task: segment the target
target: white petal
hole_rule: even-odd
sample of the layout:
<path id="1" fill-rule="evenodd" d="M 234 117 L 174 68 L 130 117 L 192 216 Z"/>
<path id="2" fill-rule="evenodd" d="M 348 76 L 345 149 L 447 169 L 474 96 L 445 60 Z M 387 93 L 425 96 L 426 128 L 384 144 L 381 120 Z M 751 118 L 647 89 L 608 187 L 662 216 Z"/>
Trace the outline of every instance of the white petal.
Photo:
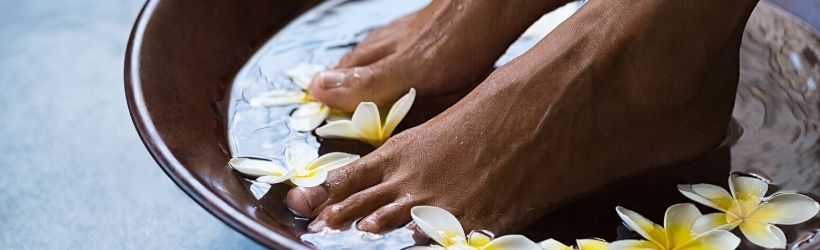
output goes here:
<path id="1" fill-rule="evenodd" d="M 307 94 L 302 91 L 278 90 L 268 92 L 264 93 L 252 98 L 249 102 L 251 107 L 276 106 L 280 106 L 287 105 L 303 103 L 307 100 Z"/>
<path id="2" fill-rule="evenodd" d="M 335 121 L 330 122 L 319 128 L 315 131 L 318 136 L 325 138 L 336 139 L 338 138 L 343 139 L 347 139 L 360 140 L 361 138 L 357 130 L 352 125 L 351 121 L 345 120 Z"/>
<path id="3" fill-rule="evenodd" d="M 452 244 L 446 236 L 455 237 L 459 237 L 466 238 L 464 231 L 459 221 L 452 214 L 445 210 L 437 207 L 429 206 L 416 206 L 411 209 L 411 215 L 414 221 L 421 231 L 425 233 L 429 237 L 441 245 L 446 247 Z"/>
<path id="4" fill-rule="evenodd" d="M 394 103 L 388 113 L 385 122 L 383 129 L 383 136 L 387 137 L 391 136 L 394 130 L 403 119 L 409 111 L 413 104 L 416 96 L 415 88 L 411 88 L 409 92 Z"/>
<path id="5" fill-rule="evenodd" d="M 719 250 L 731 250 L 735 249 L 739 246 L 740 242 L 739 238 L 733 234 L 727 231 L 723 230 L 714 230 L 703 234 L 699 235 L 694 239 L 686 245 L 675 249 L 686 250 L 698 250 L 702 249 Z"/>
<path id="6" fill-rule="evenodd" d="M 732 230 L 737 225 L 728 223 L 726 213 L 713 213 L 698 217 L 692 224 L 692 230 L 697 234 L 704 233 L 708 231 L 715 230 Z"/>
<path id="7" fill-rule="evenodd" d="M 649 241 L 637 240 L 621 240 L 610 243 L 607 249 L 610 250 L 646 250 L 665 249 L 656 245 L 656 244 Z"/>
<path id="8" fill-rule="evenodd" d="M 710 184 L 697 184 L 693 185 L 678 185 L 678 188 L 681 193 L 688 198 L 694 201 L 702 204 L 725 212 L 731 207 L 733 198 L 724 188 Z"/>
<path id="9" fill-rule="evenodd" d="M 234 158 L 229 161 L 229 165 L 234 169 L 241 173 L 252 176 L 278 175 L 282 176 L 288 173 L 290 171 L 288 169 L 282 166 L 271 161 L 254 159 L 244 158 Z"/>
<path id="10" fill-rule="evenodd" d="M 658 245 L 665 246 L 667 241 L 665 232 L 660 226 L 647 219 L 641 215 L 635 212 L 619 206 L 616 207 L 616 211 L 621 219 L 633 230 L 648 240 Z"/>
<path id="11" fill-rule="evenodd" d="M 323 65 L 301 63 L 285 71 L 286 75 L 291 78 L 294 83 L 303 89 L 307 89 L 313 78 L 316 74 L 326 69 Z"/>
<path id="12" fill-rule="evenodd" d="M 552 239 L 548 239 L 538 243 L 541 248 L 545 250 L 572 250 L 572 248 L 556 240 Z"/>
<path id="13" fill-rule="evenodd" d="M 680 204 L 676 204 L 669 207 L 666 212 L 664 220 L 664 226 L 668 242 L 675 246 L 680 246 L 690 241 L 693 237 L 691 233 L 691 227 L 693 223 L 701 214 L 697 208 L 693 204 L 687 203 Z"/>
<path id="14" fill-rule="evenodd" d="M 748 240 L 756 245 L 768 248 L 775 248 L 782 249 L 786 247 L 786 237 L 782 230 L 773 225 L 751 221 L 744 221 L 740 226 L 741 231 Z"/>
<path id="15" fill-rule="evenodd" d="M 301 105 L 296 109 L 290 118 L 290 123 L 291 127 L 298 131 L 302 132 L 306 132 L 311 131 L 318 127 L 328 116 L 331 110 L 326 106 L 316 102 L 310 102 Z"/>
<path id="16" fill-rule="evenodd" d="M 322 169 L 326 171 L 330 171 L 335 169 L 340 168 L 360 158 L 359 155 L 337 152 L 333 152 L 321 156 L 315 160 L 309 163 L 307 170 Z"/>
<path id="17" fill-rule="evenodd" d="M 381 140 L 382 127 L 380 114 L 375 103 L 369 102 L 361 102 L 353 114 L 351 121 L 354 129 L 359 132 L 359 136 L 369 142 L 376 142 Z M 373 146 L 379 146 L 378 144 Z"/>
<path id="18" fill-rule="evenodd" d="M 735 175 L 731 175 L 729 179 L 730 188 L 732 193 L 735 198 L 739 200 L 746 201 L 759 202 L 765 195 L 768 189 L 768 184 L 764 181 L 758 178 L 746 176 Z"/>
<path id="19" fill-rule="evenodd" d="M 510 249 L 521 250 L 540 250 L 541 248 L 539 245 L 526 237 L 521 235 L 506 235 L 492 240 L 481 249 L 490 250 L 506 250 Z"/>
<path id="20" fill-rule="evenodd" d="M 289 169 L 292 170 L 304 169 L 308 167 L 309 163 L 318 158 L 318 149 L 315 148 L 305 143 L 294 143 L 289 145 L 285 152 L 285 159 Z"/>
<path id="21" fill-rule="evenodd" d="M 813 218 L 820 210 L 820 204 L 809 197 L 801 194 L 779 194 L 772 197 L 758 207 L 756 211 L 748 218 L 751 220 L 766 223 L 790 225 L 801 223 Z"/>
<path id="22" fill-rule="evenodd" d="M 286 174 L 281 176 L 275 175 L 271 175 L 261 176 L 256 179 L 256 181 L 269 184 L 276 184 L 281 183 L 290 179 L 293 174 L 292 170 Z"/>
<path id="23" fill-rule="evenodd" d="M 602 240 L 588 239 L 583 239 L 581 240 L 577 240 L 577 246 L 579 250 L 604 250 L 608 249 L 608 245 L 610 244 Z"/>
<path id="24" fill-rule="evenodd" d="M 318 186 L 325 182 L 329 172 L 323 169 L 319 169 L 310 173 L 312 175 L 304 176 L 295 175 L 290 178 L 291 182 L 296 185 L 302 187 L 313 187 Z"/>
<path id="25" fill-rule="evenodd" d="M 352 115 L 351 114 L 340 111 L 339 110 L 331 109 L 327 119 L 328 122 L 343 120 L 350 120 Z"/>

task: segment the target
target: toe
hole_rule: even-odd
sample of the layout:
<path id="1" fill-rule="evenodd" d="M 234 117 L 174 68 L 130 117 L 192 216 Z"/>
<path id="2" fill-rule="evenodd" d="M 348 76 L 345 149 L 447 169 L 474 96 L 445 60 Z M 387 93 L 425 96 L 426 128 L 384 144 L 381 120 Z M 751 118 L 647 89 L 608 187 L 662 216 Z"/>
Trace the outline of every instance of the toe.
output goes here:
<path id="1" fill-rule="evenodd" d="M 319 186 L 317 187 L 299 187 L 291 189 L 287 194 L 286 201 L 287 206 L 297 215 L 309 218 L 315 217 L 315 212 L 320 205 L 328 198 L 324 187 Z"/>
<path id="2" fill-rule="evenodd" d="M 361 102 L 374 102 L 381 108 L 387 109 L 394 102 L 411 88 L 411 82 L 407 81 L 405 68 L 413 68 L 404 60 L 391 57 L 368 66 L 332 70 L 319 73 L 313 79 L 309 91 L 312 96 L 331 107 L 346 112 L 353 112 Z"/>
<path id="3" fill-rule="evenodd" d="M 412 205 L 402 202 L 392 202 L 380 208 L 360 221 L 357 227 L 361 230 L 376 233 L 384 232 L 398 227 L 410 221 L 410 209 Z"/>
<path id="4" fill-rule="evenodd" d="M 335 228 L 341 227 L 350 223 L 355 220 L 363 217 L 369 214 L 393 200 L 395 198 L 386 186 L 382 185 L 378 185 L 352 195 L 343 201 L 324 208 L 322 212 L 311 225 L 310 230 L 315 231 L 322 230 L 315 225 L 327 226 Z"/>
<path id="5" fill-rule="evenodd" d="M 389 55 L 394 52 L 394 42 L 387 40 L 371 40 L 369 36 L 367 40 L 342 57 L 338 63 L 334 68 L 339 69 L 356 67 L 369 65 Z"/>
<path id="6" fill-rule="evenodd" d="M 331 107 L 347 112 L 353 112 L 358 104 L 363 101 L 372 101 L 372 95 L 378 92 L 373 90 L 370 86 L 375 82 L 379 80 L 377 73 L 372 66 L 366 66 L 364 67 L 358 67 L 332 70 L 319 73 L 313 79 L 309 91 L 312 96 Z"/>
<path id="7" fill-rule="evenodd" d="M 381 178 L 381 172 L 373 168 L 373 164 L 360 160 L 344 167 L 333 171 L 329 175 L 327 181 L 322 185 L 315 187 L 306 188 L 302 187 L 295 188 L 289 191 L 286 198 L 287 205 L 295 214 L 306 217 L 311 218 L 315 217 L 326 205 L 335 203 L 346 198 L 350 195 L 378 184 Z"/>

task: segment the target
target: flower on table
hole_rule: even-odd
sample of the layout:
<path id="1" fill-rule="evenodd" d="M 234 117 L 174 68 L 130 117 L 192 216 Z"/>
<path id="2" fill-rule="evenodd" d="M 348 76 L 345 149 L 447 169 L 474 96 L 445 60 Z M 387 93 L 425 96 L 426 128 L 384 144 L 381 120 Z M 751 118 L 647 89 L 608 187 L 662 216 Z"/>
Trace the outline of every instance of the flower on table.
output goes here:
<path id="1" fill-rule="evenodd" d="M 538 243 L 542 249 L 547 250 L 606 250 L 609 244 L 605 241 L 596 239 L 586 239 L 576 240 L 576 247 L 568 246 L 556 240 L 552 239 L 549 239 Z"/>
<path id="2" fill-rule="evenodd" d="M 443 209 L 431 206 L 416 206 L 411 209 L 411 215 L 413 220 L 422 232 L 440 245 L 423 246 L 415 247 L 411 249 L 462 249 L 467 250 L 471 249 L 492 250 L 513 249 L 517 250 L 520 249 L 524 250 L 529 249 L 538 250 L 542 248 L 539 245 L 525 237 L 521 235 L 508 235 L 493 239 L 493 238 L 485 234 L 478 232 L 473 232 L 466 236 L 460 223 L 455 216 Z"/>
<path id="3" fill-rule="evenodd" d="M 234 158 L 229 161 L 229 165 L 239 172 L 248 175 L 258 177 L 256 180 L 264 183 L 275 184 L 288 181 L 294 185 L 304 187 L 310 187 L 317 186 L 325 182 L 328 175 L 329 171 L 342 167 L 358 159 L 359 155 L 335 152 L 319 156 L 317 150 L 306 144 L 302 143 L 298 143 L 287 148 L 285 154 L 286 167 L 271 161 L 246 158 Z"/>
<path id="4" fill-rule="evenodd" d="M 394 130 L 406 115 L 412 106 L 415 99 L 415 89 L 411 88 L 409 92 L 394 103 L 387 114 L 383 119 L 376 104 L 372 102 L 363 102 L 359 104 L 352 116 L 351 120 L 344 120 L 332 121 L 316 130 L 317 135 L 326 138 L 332 138 L 358 140 L 368 143 L 376 147 L 381 146 L 392 134 Z"/>
<path id="5" fill-rule="evenodd" d="M 674 205 L 668 208 L 665 214 L 664 223 L 664 228 L 656 224 L 637 213 L 619 206 L 615 209 L 626 225 L 647 240 L 623 240 L 612 242 L 607 249 L 620 250 L 643 250 L 656 249 L 661 250 L 666 249 L 670 250 L 675 249 L 712 249 L 716 250 L 727 249 L 735 249 L 740 243 L 740 239 L 728 231 L 716 229 L 700 233 L 696 233 L 692 231 L 692 224 L 701 214 L 697 208 L 693 205 L 688 203 L 684 203 Z"/>
<path id="6" fill-rule="evenodd" d="M 274 106 L 299 105 L 292 114 L 289 120 L 290 125 L 298 131 L 303 132 L 311 131 L 318 127 L 323 122 L 333 115 L 339 115 L 339 112 L 334 110 L 311 97 L 307 91 L 313 76 L 326 68 L 321 65 L 306 64 L 302 63 L 286 71 L 286 75 L 301 89 L 297 90 L 275 90 L 258 95 L 250 100 L 250 105 L 253 107 Z"/>
<path id="7" fill-rule="evenodd" d="M 681 193 L 694 201 L 721 211 L 717 213 L 707 214 L 696 220 L 693 226 L 694 231 L 704 231 L 716 228 L 730 230 L 739 227 L 744 236 L 751 242 L 757 245 L 768 248 L 785 248 L 787 243 L 785 235 L 775 224 L 791 225 L 801 223 L 814 217 L 820 210 L 820 205 L 810 197 L 794 193 L 775 193 L 768 197 L 764 197 L 768 190 L 768 183 L 758 178 L 733 174 L 728 178 L 730 193 L 721 187 L 710 184 L 681 185 L 677 186 Z"/>

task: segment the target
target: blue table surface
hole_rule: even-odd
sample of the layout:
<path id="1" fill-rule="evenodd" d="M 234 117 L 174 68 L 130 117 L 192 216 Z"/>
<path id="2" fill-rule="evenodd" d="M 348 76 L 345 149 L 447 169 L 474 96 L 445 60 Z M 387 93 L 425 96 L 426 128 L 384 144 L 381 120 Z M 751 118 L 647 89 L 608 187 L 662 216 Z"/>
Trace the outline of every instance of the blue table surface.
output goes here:
<path id="1" fill-rule="evenodd" d="M 261 247 L 216 219 L 183 193 L 157 166 L 142 144 L 131 122 L 125 101 L 123 82 L 123 57 L 131 26 L 143 4 L 140 0 L 0 0 L 0 249 L 245 249 Z"/>

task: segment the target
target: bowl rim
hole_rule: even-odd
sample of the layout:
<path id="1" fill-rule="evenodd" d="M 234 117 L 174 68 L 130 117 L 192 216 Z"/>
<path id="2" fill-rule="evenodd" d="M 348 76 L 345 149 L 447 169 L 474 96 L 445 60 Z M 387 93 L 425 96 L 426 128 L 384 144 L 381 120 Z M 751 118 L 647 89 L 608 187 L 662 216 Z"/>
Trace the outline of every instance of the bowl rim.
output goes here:
<path id="1" fill-rule="evenodd" d="M 141 140 L 150 154 L 169 178 L 191 198 L 211 214 L 227 225 L 251 239 L 267 247 L 293 249 L 311 249 L 305 245 L 282 235 L 262 225 L 252 218 L 244 214 L 217 196 L 194 177 L 180 162 L 173 154 L 162 139 L 152 121 L 142 93 L 142 83 L 140 77 L 140 64 L 139 60 L 142 53 L 142 44 L 146 28 L 151 21 L 160 0 L 147 0 L 143 6 L 132 28 L 125 53 L 124 74 L 125 91 L 127 104 L 131 118 Z"/>

